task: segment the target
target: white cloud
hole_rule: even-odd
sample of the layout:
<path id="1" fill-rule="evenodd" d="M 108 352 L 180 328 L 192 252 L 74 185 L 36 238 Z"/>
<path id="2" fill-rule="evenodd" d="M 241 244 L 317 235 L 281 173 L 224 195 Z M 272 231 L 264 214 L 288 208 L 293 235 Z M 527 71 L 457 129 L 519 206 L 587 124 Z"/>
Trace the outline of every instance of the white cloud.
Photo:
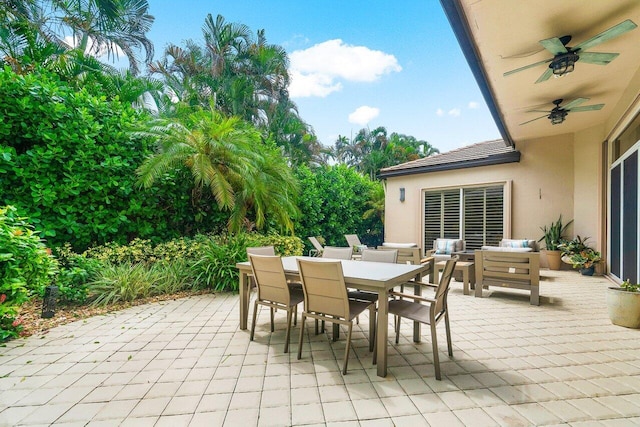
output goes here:
<path id="1" fill-rule="evenodd" d="M 440 117 L 444 116 L 444 112 L 443 109 L 439 108 L 436 111 L 436 115 Z"/>
<path id="2" fill-rule="evenodd" d="M 458 108 L 454 108 L 448 111 L 448 115 L 455 117 L 456 117 L 460 116 L 461 112 L 462 111 Z"/>
<path id="3" fill-rule="evenodd" d="M 379 108 L 372 107 L 366 106 L 362 106 L 357 108 L 354 112 L 350 113 L 348 117 L 349 122 L 363 126 L 367 125 L 370 121 L 378 116 L 380 112 Z"/>
<path id="4" fill-rule="evenodd" d="M 395 56 L 363 46 L 355 46 L 346 44 L 340 39 L 326 41 L 315 45 L 307 49 L 294 51 L 290 56 L 290 70 L 291 82 L 289 88 L 291 98 L 315 96 L 324 97 L 343 88 L 341 81 L 364 82 L 373 82 L 379 79 L 382 75 L 401 71 L 402 67 L 398 63 Z"/>
<path id="5" fill-rule="evenodd" d="M 479 103 L 474 101 L 470 101 L 468 104 L 468 108 L 471 109 L 475 109 L 479 108 Z"/>

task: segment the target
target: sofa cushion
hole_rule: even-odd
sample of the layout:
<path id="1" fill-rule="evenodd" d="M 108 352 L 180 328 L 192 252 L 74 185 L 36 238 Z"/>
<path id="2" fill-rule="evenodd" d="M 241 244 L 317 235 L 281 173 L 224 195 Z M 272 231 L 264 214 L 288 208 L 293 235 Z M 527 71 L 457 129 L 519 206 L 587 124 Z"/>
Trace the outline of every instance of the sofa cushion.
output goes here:
<path id="1" fill-rule="evenodd" d="M 436 254 L 450 254 L 457 251 L 462 250 L 462 241 L 458 239 L 436 239 L 434 246 L 436 250 Z"/>
<path id="2" fill-rule="evenodd" d="M 400 243 L 384 242 L 383 241 L 382 246 L 386 247 L 395 248 L 414 248 L 419 246 L 415 243 Z"/>
<path id="3" fill-rule="evenodd" d="M 482 245 L 481 250 L 491 251 L 512 252 L 532 252 L 533 250 L 532 248 L 528 247 L 516 247 L 494 246 L 483 246 Z"/>
<path id="4" fill-rule="evenodd" d="M 531 239 L 502 239 L 499 246 L 503 247 L 514 248 L 530 248 L 535 251 L 536 247 L 536 241 Z"/>

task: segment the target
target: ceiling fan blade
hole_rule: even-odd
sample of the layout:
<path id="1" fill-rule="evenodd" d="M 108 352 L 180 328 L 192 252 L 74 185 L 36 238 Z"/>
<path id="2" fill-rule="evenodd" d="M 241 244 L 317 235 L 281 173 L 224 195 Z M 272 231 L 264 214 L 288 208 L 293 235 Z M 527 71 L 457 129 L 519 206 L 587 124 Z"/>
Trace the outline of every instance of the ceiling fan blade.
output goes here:
<path id="1" fill-rule="evenodd" d="M 554 56 L 563 53 L 567 53 L 568 51 L 562 41 L 557 37 L 541 40 L 538 42 L 546 49 L 554 55 Z"/>
<path id="2" fill-rule="evenodd" d="M 619 53 L 607 53 L 585 52 L 581 52 L 579 55 L 579 61 L 582 62 L 599 65 L 606 65 L 609 63 L 619 55 Z"/>
<path id="3" fill-rule="evenodd" d="M 553 59 L 549 59 L 547 60 L 541 61 L 516 69 L 509 71 L 504 73 L 503 76 L 507 76 L 530 68 L 536 67 L 536 66 L 551 62 L 552 60 Z"/>
<path id="4" fill-rule="evenodd" d="M 540 83 L 546 81 L 553 75 L 553 71 L 551 68 L 547 68 L 547 69 L 538 79 L 535 83 Z"/>
<path id="5" fill-rule="evenodd" d="M 536 112 L 550 114 L 551 112 L 551 110 L 529 110 L 525 112 L 530 113 Z"/>
<path id="6" fill-rule="evenodd" d="M 576 98 L 565 105 L 560 108 L 562 108 L 566 110 L 573 109 L 573 107 L 576 107 L 581 104 L 589 100 L 589 98 Z"/>
<path id="7" fill-rule="evenodd" d="M 539 117 L 538 117 L 534 119 L 521 123 L 519 124 L 522 125 L 527 124 L 540 119 L 548 117 L 546 116 L 548 115 L 544 115 Z"/>
<path id="8" fill-rule="evenodd" d="M 594 105 L 584 106 L 580 107 L 572 108 L 569 111 L 574 112 L 593 111 L 602 109 L 604 105 L 605 104 L 596 104 Z"/>
<path id="9" fill-rule="evenodd" d="M 572 50 L 577 50 L 579 49 L 583 51 L 591 48 L 601 43 L 619 36 L 623 34 L 636 28 L 637 26 L 633 21 L 628 19 L 614 26 L 591 38 L 575 46 Z"/>

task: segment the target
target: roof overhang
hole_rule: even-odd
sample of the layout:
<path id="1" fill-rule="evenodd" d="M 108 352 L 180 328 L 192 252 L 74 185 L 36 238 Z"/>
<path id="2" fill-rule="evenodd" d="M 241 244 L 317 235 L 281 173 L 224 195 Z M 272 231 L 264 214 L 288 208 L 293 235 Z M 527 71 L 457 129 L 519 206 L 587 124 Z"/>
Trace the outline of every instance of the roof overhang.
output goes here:
<path id="1" fill-rule="evenodd" d="M 590 127 L 603 124 L 608 131 L 624 112 L 630 108 L 626 94 L 640 92 L 640 27 L 587 49 L 594 53 L 615 53 L 620 54 L 605 66 L 578 61 L 573 72 L 561 78 L 552 78 L 540 83 L 535 83 L 549 65 L 544 63 L 504 77 L 506 72 L 553 58 L 552 54 L 540 44 L 541 40 L 568 35 L 573 36 L 568 46 L 574 46 L 628 19 L 640 25 L 640 1 L 632 0 L 586 2 L 570 1 L 530 0 L 519 2 L 500 0 L 440 0 L 445 12 L 503 138 L 510 145 L 537 138 L 576 133 Z M 601 110 L 569 113 L 565 122 L 553 126 L 543 112 L 553 108 L 552 100 L 564 99 L 565 103 L 577 98 L 589 98 L 583 105 L 605 104 Z"/>
<path id="2" fill-rule="evenodd" d="M 488 157 L 455 162 L 421 166 L 413 168 L 384 171 L 379 173 L 378 177 L 382 179 L 393 177 L 427 173 L 435 172 L 456 170 L 501 164 L 515 163 L 520 161 L 520 152 L 515 150 L 510 152 L 492 155 Z"/>

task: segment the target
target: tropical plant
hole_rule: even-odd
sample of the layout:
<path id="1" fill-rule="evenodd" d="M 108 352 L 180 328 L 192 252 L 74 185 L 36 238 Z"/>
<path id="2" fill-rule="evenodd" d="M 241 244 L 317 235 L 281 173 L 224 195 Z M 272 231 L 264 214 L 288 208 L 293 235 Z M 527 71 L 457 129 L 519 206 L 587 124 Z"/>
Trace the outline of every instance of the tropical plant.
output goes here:
<path id="1" fill-rule="evenodd" d="M 586 242 L 590 237 L 582 237 L 578 235 L 575 239 L 563 241 L 557 248 L 562 251 L 562 260 L 570 264 L 572 264 L 573 268 L 578 268 L 580 269 L 589 268 L 601 260 L 601 254 L 589 246 Z"/>
<path id="2" fill-rule="evenodd" d="M 155 138 L 159 145 L 157 153 L 146 160 L 138 170 L 139 184 L 147 188 L 174 168 L 185 167 L 190 170 L 195 187 L 192 196 L 196 201 L 203 196 L 203 191 L 207 190 L 214 198 L 220 209 L 230 211 L 229 228 L 234 231 L 240 230 L 247 219 L 253 220 L 258 228 L 266 227 L 269 217 L 275 226 L 287 230 L 293 230 L 292 218 L 298 214 L 294 199 L 297 189 L 296 183 L 290 170 L 275 148 L 262 144 L 257 129 L 236 117 L 226 118 L 214 110 L 198 110 L 183 117 L 183 122 L 175 120 L 158 120 L 153 122 L 149 130 L 138 135 Z"/>
<path id="3" fill-rule="evenodd" d="M 46 285 L 50 282 L 57 269 L 57 265 L 55 261 L 48 253 L 42 240 L 27 219 L 18 215 L 17 209 L 12 206 L 0 207 L 0 341 L 17 336 L 20 330 L 20 321 L 16 319 L 19 307 L 32 296 L 42 294 Z"/>
<path id="4" fill-rule="evenodd" d="M 104 306 L 120 302 L 130 302 L 136 299 L 147 297 L 151 295 L 154 288 L 158 282 L 162 280 L 162 277 L 157 269 L 150 268 L 142 264 L 138 264 L 122 263 L 117 265 L 105 264 L 101 270 L 98 277 L 88 283 L 88 293 L 92 305 Z"/>
<path id="5" fill-rule="evenodd" d="M 311 169 L 307 167 L 300 167 L 295 171 L 301 186 L 305 191 L 301 192 L 297 200 L 301 213 L 300 217 L 296 220 L 295 230 L 297 235 L 306 237 L 311 236 L 324 236 L 328 245 L 341 246 L 345 245 L 344 234 L 358 234 L 364 244 L 374 246 L 382 241 L 382 223 L 380 217 L 376 215 L 371 215 L 364 219 L 364 214 L 370 209 L 371 193 L 380 183 L 372 181 L 367 177 L 344 165 L 335 165 Z M 312 247 L 305 241 L 307 251 Z"/>
<path id="6" fill-rule="evenodd" d="M 377 178 L 380 169 L 438 153 L 438 150 L 425 141 L 419 140 L 412 136 L 394 133 L 387 137 L 386 127 L 379 127 L 372 130 L 365 128 L 361 129 L 352 140 L 340 135 L 331 150 L 333 156 L 339 163 L 343 163 L 355 168 L 360 172 L 369 176 L 372 180 Z"/>
<path id="7" fill-rule="evenodd" d="M 552 222 L 550 226 L 546 226 L 540 227 L 544 234 L 538 241 L 540 242 L 544 240 L 545 244 L 546 250 L 553 251 L 559 250 L 558 246 L 563 243 L 564 239 L 563 235 L 566 230 L 573 221 L 573 219 L 566 224 L 562 225 L 562 214 L 556 222 Z"/>
<path id="8" fill-rule="evenodd" d="M 80 56 L 91 55 L 98 57 L 105 55 L 111 59 L 123 54 L 128 58 L 131 71 L 136 75 L 139 71 L 138 51 L 145 50 L 145 62 L 149 63 L 153 55 L 153 44 L 146 36 L 154 19 L 148 12 L 149 6 L 147 0 L 28 0 L 24 1 L 3 1 L 0 16 L 5 24 L 0 32 L 0 50 L 4 55 L 4 62 L 12 64 L 15 70 L 28 70 L 36 64 L 62 59 L 63 62 L 72 62 L 80 57 L 72 54 L 68 59 L 63 58 L 69 53 L 79 52 Z"/>
<path id="9" fill-rule="evenodd" d="M 626 291 L 631 292 L 640 292 L 640 284 L 636 283 L 633 283 L 628 279 L 621 283 L 620 288 Z"/>

